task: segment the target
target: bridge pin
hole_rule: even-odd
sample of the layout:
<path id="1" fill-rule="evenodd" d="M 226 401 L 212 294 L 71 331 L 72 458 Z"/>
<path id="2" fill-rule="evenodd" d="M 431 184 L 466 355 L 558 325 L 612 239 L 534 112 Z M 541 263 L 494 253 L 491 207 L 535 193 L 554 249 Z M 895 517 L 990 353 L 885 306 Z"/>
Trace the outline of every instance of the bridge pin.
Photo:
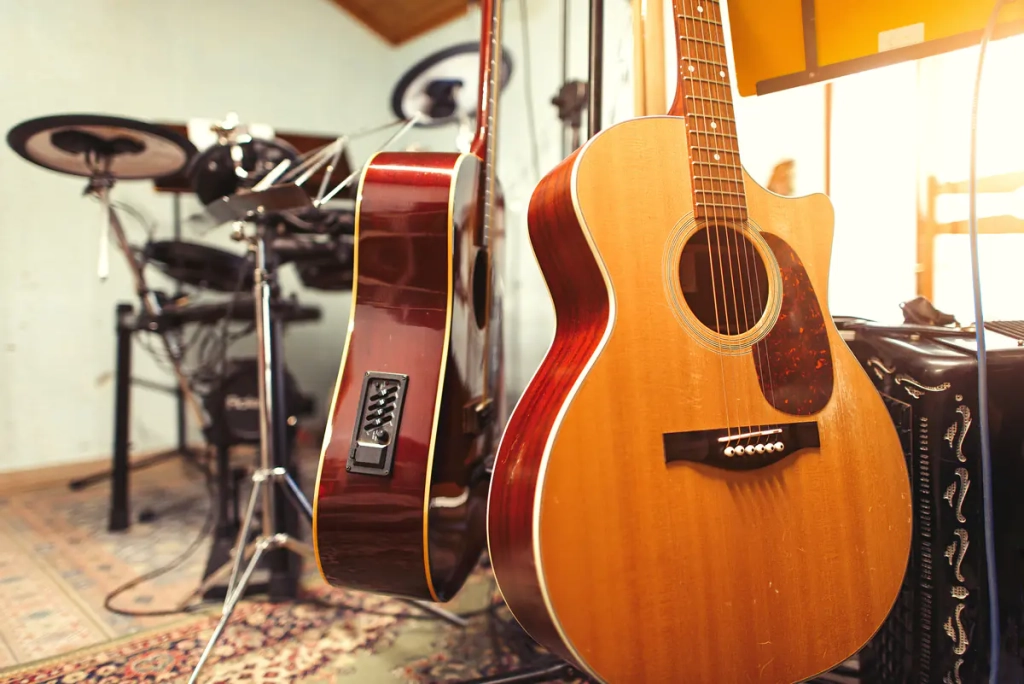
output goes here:
<path id="1" fill-rule="evenodd" d="M 775 451 L 775 447 L 774 443 L 769 443 L 765 445 L 764 444 L 764 448 L 767 453 L 772 453 Z"/>
<path id="2" fill-rule="evenodd" d="M 776 441 L 775 446 L 776 451 L 780 452 L 784 450 L 784 444 L 781 442 L 777 442 Z"/>
<path id="3" fill-rule="evenodd" d="M 758 443 L 755 447 L 755 452 L 759 454 L 763 454 L 765 450 L 765 445 Z"/>
<path id="4" fill-rule="evenodd" d="M 747 445 L 745 448 L 745 453 L 748 455 L 753 455 L 755 452 L 754 447 L 751 445 Z"/>
<path id="5" fill-rule="evenodd" d="M 724 451 L 724 455 L 727 457 L 731 457 L 734 455 L 734 451 L 733 447 L 726 447 Z"/>

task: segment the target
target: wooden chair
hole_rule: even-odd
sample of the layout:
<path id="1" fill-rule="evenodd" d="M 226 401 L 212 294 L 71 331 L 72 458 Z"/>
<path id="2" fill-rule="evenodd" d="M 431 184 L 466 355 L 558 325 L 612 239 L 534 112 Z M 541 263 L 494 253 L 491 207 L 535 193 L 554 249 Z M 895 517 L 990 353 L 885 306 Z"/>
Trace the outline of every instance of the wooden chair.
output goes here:
<path id="1" fill-rule="evenodd" d="M 917 294 L 934 301 L 935 266 L 935 240 L 941 234 L 969 234 L 969 225 L 966 215 L 960 220 L 940 222 L 936 209 L 939 197 L 945 195 L 962 195 L 966 198 L 969 188 L 969 181 L 939 182 L 933 175 L 928 178 L 924 206 L 919 206 L 917 226 Z M 1011 194 L 1024 188 L 1024 172 L 1014 172 L 979 178 L 977 182 L 977 195 L 998 194 Z M 985 216 L 979 210 L 978 235 L 1024 233 L 1024 219 L 1008 214 Z"/>

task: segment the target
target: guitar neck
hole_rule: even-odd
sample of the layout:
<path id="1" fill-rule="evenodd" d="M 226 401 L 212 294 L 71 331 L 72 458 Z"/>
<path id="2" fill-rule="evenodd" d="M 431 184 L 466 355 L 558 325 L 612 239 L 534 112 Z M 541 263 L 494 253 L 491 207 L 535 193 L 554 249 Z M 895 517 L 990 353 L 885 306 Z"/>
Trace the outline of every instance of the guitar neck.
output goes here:
<path id="1" fill-rule="evenodd" d="M 481 0 L 482 24 L 479 89 L 477 113 L 477 132 L 470 151 L 483 160 L 483 212 L 478 243 L 486 247 L 491 229 L 496 180 L 498 96 L 500 92 L 502 59 L 501 18 L 503 0 Z"/>
<path id="2" fill-rule="evenodd" d="M 719 0 L 672 0 L 677 39 L 679 71 L 676 98 L 670 113 L 687 119 L 688 148 L 695 218 L 709 220 L 744 221 L 747 217 L 747 211 L 724 32 Z"/>

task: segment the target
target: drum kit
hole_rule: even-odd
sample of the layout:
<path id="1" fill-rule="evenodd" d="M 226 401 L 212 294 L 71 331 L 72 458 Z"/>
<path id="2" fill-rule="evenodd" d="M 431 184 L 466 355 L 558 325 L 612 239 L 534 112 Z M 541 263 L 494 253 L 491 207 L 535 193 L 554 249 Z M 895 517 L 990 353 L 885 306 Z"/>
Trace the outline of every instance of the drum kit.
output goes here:
<path id="1" fill-rule="evenodd" d="M 293 264 L 304 287 L 330 291 L 352 290 L 354 248 L 354 182 L 361 171 L 350 169 L 344 154 L 348 136 L 319 140 L 297 136 L 305 150 L 281 137 L 266 136 L 232 116 L 208 126 L 213 142 L 200 151 L 186 134 L 189 128 L 105 115 L 67 114 L 27 120 L 8 131 L 7 143 L 22 158 L 45 169 L 85 179 L 85 193 L 99 200 L 105 209 L 100 232 L 99 278 L 106 279 L 110 272 L 109 244 L 111 235 L 127 263 L 141 307 L 131 330 L 155 333 L 161 340 L 184 401 L 190 406 L 209 440 L 228 433 L 259 444 L 259 463 L 252 474 L 250 498 L 230 556 L 182 605 L 208 592 L 227 578 L 223 616 L 192 677 L 198 675 L 258 564 L 267 564 L 271 600 L 295 597 L 300 566 L 289 554 L 312 558 L 311 547 L 297 538 L 295 512 L 311 520 L 312 508 L 297 483 L 290 451 L 295 405 L 305 403 L 285 369 L 281 344 L 285 322 L 318 319 L 319 310 L 282 297 L 278 280 L 280 267 Z M 140 246 L 130 244 L 111 193 L 117 182 L 150 180 L 157 189 L 194 193 L 214 223 L 231 225 L 230 238 L 248 243 L 245 256 L 183 239 L 151 240 Z M 229 320 L 252 322 L 257 340 L 256 359 L 227 365 L 223 382 L 206 393 L 205 402 L 196 396 L 196 378 L 185 373 L 182 328 L 187 324 L 210 325 Z M 122 407 L 115 433 L 111 530 L 127 529 L 127 408 Z M 187 295 L 170 296 L 151 287 L 145 277 L 149 265 L 182 285 L 232 296 L 224 300 L 197 302 Z M 387 147 L 424 118 L 418 114 L 363 133 L 399 128 L 382 147 Z M 429 604 L 413 601 L 418 607 L 452 623 L 463 624 L 465 620 Z M 217 459 L 222 483 L 227 465 L 225 456 Z M 239 378 L 240 367 L 254 376 L 251 381 Z M 240 410 L 259 414 L 239 422 Z M 238 387 L 248 390 L 241 404 Z M 256 385 L 256 401 L 251 400 L 251 385 Z M 235 403 L 220 408 L 218 400 Z"/>

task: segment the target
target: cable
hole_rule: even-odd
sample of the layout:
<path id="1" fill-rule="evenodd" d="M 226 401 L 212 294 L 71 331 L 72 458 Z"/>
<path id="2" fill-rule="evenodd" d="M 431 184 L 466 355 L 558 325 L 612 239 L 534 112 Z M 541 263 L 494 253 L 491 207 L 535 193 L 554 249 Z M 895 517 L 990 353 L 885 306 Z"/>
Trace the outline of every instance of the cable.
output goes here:
<path id="1" fill-rule="evenodd" d="M 986 49 L 995 29 L 999 13 L 1006 0 L 996 0 L 995 4 L 981 39 L 978 66 L 972 101 L 969 174 L 969 227 L 978 363 L 979 420 L 981 433 L 981 451 L 986 563 L 989 589 L 990 667 L 989 684 L 996 684 L 998 680 L 1000 647 L 1001 643 L 995 545 L 989 418 L 987 373 L 988 373 L 978 251 L 977 212 L 977 122 L 982 75 Z"/>
<path id="2" fill-rule="evenodd" d="M 201 604 L 191 605 L 178 609 L 147 611 L 136 611 L 114 607 L 112 603 L 114 599 L 123 593 L 143 583 L 161 576 L 177 568 L 196 552 L 208 537 L 212 537 L 216 515 L 216 493 L 213 474 L 207 467 L 196 464 L 205 477 L 208 496 L 208 509 L 203 525 L 195 539 L 178 557 L 161 567 L 132 579 L 113 590 L 104 598 L 104 607 L 112 613 L 132 617 L 153 617 L 177 615 L 196 611 Z"/>
<path id="3" fill-rule="evenodd" d="M 539 181 L 541 174 L 539 157 L 538 136 L 536 126 L 531 67 L 527 4 L 526 0 L 520 0 L 520 16 L 523 53 L 523 66 L 528 128 L 531 141 L 531 153 L 535 176 Z"/>
<path id="4" fill-rule="evenodd" d="M 321 608 L 332 609 L 339 609 L 368 615 L 426 621 L 436 621 L 441 619 L 440 617 L 429 613 L 416 613 L 404 611 L 400 612 L 391 612 L 368 609 L 348 604 L 344 602 L 335 602 L 325 598 L 313 596 L 297 600 L 297 602 L 306 605 L 313 605 Z M 489 604 L 485 607 L 460 613 L 452 613 L 461 618 L 470 619 L 484 615 L 493 615 L 506 604 L 499 596 L 497 600 L 492 596 Z"/>

